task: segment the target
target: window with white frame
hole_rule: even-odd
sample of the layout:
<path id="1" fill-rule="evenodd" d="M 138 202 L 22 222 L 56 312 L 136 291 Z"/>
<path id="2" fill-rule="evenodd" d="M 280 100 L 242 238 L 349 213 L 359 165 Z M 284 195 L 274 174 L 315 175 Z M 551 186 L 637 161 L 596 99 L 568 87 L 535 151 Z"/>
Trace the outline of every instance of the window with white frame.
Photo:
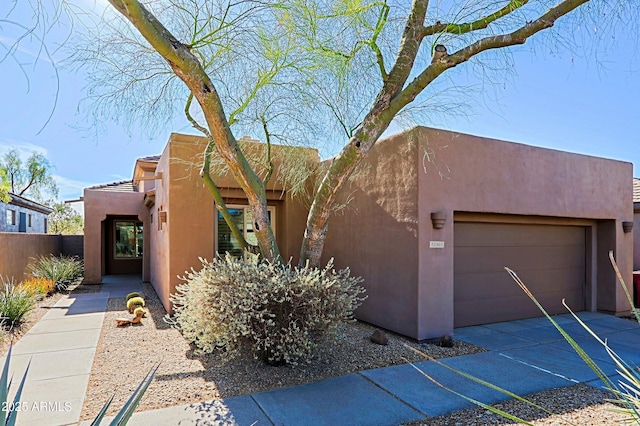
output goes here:
<path id="1" fill-rule="evenodd" d="M 27 225 L 28 227 L 32 227 L 32 216 L 33 215 L 29 214 L 27 216 Z"/>
<path id="2" fill-rule="evenodd" d="M 243 254 L 240 244 L 231 231 L 229 226 L 220 212 L 218 212 L 216 247 L 216 252 L 220 254 L 228 252 L 235 257 L 241 257 Z M 251 245 L 257 245 L 257 239 L 255 235 L 252 217 L 252 213 L 249 206 L 236 206 L 232 205 L 227 207 L 232 217 L 234 222 L 244 237 L 245 241 Z M 269 205 L 268 210 L 269 217 L 274 235 L 276 231 L 275 224 L 275 207 Z"/>

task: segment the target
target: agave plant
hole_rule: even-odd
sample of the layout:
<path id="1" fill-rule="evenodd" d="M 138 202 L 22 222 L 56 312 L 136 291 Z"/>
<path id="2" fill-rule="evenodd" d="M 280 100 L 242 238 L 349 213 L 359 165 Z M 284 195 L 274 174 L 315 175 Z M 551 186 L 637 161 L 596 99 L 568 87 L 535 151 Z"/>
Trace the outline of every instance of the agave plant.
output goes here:
<path id="1" fill-rule="evenodd" d="M 12 350 L 12 345 L 11 345 L 7 354 L 2 373 L 0 377 L 0 403 L 2 407 L 18 407 L 30 365 L 30 360 L 18 387 L 16 394 L 12 402 L 8 403 L 8 397 L 12 382 L 12 379 L 9 378 L 9 368 Z M 18 410 L 4 410 L 3 408 L 1 416 L 4 426 L 11 426 L 15 425 Z"/>
<path id="2" fill-rule="evenodd" d="M 152 367 L 112 421 L 109 426 L 122 426 L 126 425 L 133 414 L 145 392 L 151 383 L 159 367 L 160 362 Z M 15 396 L 12 402 L 8 402 L 8 397 L 12 382 L 9 376 L 9 368 L 11 360 L 12 346 L 10 346 L 0 378 L 0 406 L 5 407 L 16 407 L 20 406 L 20 401 L 30 366 L 30 360 L 21 379 Z M 1 418 L 3 426 L 14 426 L 16 422 L 17 410 L 2 410 Z M 114 394 L 104 405 L 96 417 L 91 424 L 91 426 L 98 426 L 102 421 L 115 396 Z"/>
<path id="3" fill-rule="evenodd" d="M 142 397 L 151 383 L 161 363 L 158 363 L 151 368 L 127 401 L 111 422 L 109 426 L 119 426 L 126 425 L 137 407 Z M 104 405 L 96 417 L 91 424 L 91 426 L 98 426 L 102 421 L 115 396 L 114 393 Z"/>

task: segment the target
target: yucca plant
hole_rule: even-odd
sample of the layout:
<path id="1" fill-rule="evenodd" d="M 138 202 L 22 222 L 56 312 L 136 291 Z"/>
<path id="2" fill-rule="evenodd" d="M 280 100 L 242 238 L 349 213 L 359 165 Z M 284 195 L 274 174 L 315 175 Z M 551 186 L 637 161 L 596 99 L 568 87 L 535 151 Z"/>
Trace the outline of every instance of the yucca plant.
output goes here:
<path id="1" fill-rule="evenodd" d="M 21 322 L 26 314 L 30 312 L 35 307 L 35 299 L 13 282 L 13 279 L 9 280 L 0 277 L 2 288 L 0 288 L 0 316 L 4 325 L 11 327 Z"/>
<path id="2" fill-rule="evenodd" d="M 55 290 L 60 291 L 65 290 L 69 285 L 83 274 L 83 262 L 76 257 L 64 256 L 41 256 L 36 258 L 32 258 L 27 266 L 27 270 L 33 277 L 40 278 L 45 278 L 51 280 L 55 283 Z"/>

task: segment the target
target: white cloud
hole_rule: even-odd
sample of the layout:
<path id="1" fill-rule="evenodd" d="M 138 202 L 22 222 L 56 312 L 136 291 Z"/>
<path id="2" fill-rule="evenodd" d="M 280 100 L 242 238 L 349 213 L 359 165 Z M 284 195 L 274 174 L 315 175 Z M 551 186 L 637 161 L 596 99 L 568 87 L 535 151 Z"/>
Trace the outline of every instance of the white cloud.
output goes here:
<path id="1" fill-rule="evenodd" d="M 91 182 L 79 181 L 71 179 L 58 175 L 52 175 L 53 178 L 58 186 L 59 190 L 59 194 L 58 198 L 61 200 L 77 199 L 83 195 L 83 189 L 87 187 L 95 185 L 97 183 Z"/>
<path id="2" fill-rule="evenodd" d="M 55 64 L 55 61 L 44 52 L 33 51 L 29 49 L 24 47 L 24 41 L 18 41 L 14 39 L 6 37 L 0 36 L 0 44 L 4 45 L 7 50 L 14 52 L 18 52 L 38 60 L 39 61 L 43 61 L 51 64 Z"/>
<path id="3" fill-rule="evenodd" d="M 46 148 L 26 142 L 23 142 L 4 138 L 0 138 L 0 156 L 2 156 L 12 149 L 16 149 L 20 153 L 21 158 L 25 159 L 29 157 L 34 151 L 39 153 L 46 157 L 47 157 L 48 151 Z"/>

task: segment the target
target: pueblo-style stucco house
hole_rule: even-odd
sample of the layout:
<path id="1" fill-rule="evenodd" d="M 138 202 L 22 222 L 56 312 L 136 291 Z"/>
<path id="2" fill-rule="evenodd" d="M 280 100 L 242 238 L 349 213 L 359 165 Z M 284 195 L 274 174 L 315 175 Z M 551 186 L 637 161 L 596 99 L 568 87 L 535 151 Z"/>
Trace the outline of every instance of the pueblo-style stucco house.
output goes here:
<path id="1" fill-rule="evenodd" d="M 0 202 L 0 232 L 40 233 L 45 235 L 48 231 L 48 216 L 52 213 L 53 209 L 29 199 L 12 193 L 8 193 L 11 199 L 8 203 Z"/>
<path id="2" fill-rule="evenodd" d="M 388 138 L 377 143 L 342 195 L 347 206 L 331 218 L 324 259 L 334 258 L 337 267 L 349 266 L 354 274 L 363 276 L 368 298 L 356 314 L 362 320 L 422 341 L 452 333 L 454 327 L 541 316 L 505 271 L 504 266 L 514 269 L 551 313 L 566 312 L 560 301 L 564 298 L 575 311 L 627 312 L 630 308 L 607 257 L 612 249 L 626 282 L 631 283 L 633 237 L 628 222 L 633 220 L 632 191 L 632 164 L 421 127 Z M 166 308 L 171 309 L 169 297 L 186 269 L 199 267 L 198 257 L 212 258 L 216 253 L 234 249 L 233 241 L 198 174 L 204 138 L 172 133 L 162 156 L 137 159 L 132 181 L 114 183 L 85 189 L 85 281 L 97 284 L 105 274 L 141 273 L 143 279 L 152 283 Z M 307 213 L 306 202 L 291 195 L 287 186 L 273 181 L 267 192 L 277 239 L 285 257 L 297 260 Z M 226 176 L 215 179 L 248 238 L 252 227 L 243 194 L 233 180 Z M 303 149 L 310 163 L 320 163 L 316 150 Z"/>

